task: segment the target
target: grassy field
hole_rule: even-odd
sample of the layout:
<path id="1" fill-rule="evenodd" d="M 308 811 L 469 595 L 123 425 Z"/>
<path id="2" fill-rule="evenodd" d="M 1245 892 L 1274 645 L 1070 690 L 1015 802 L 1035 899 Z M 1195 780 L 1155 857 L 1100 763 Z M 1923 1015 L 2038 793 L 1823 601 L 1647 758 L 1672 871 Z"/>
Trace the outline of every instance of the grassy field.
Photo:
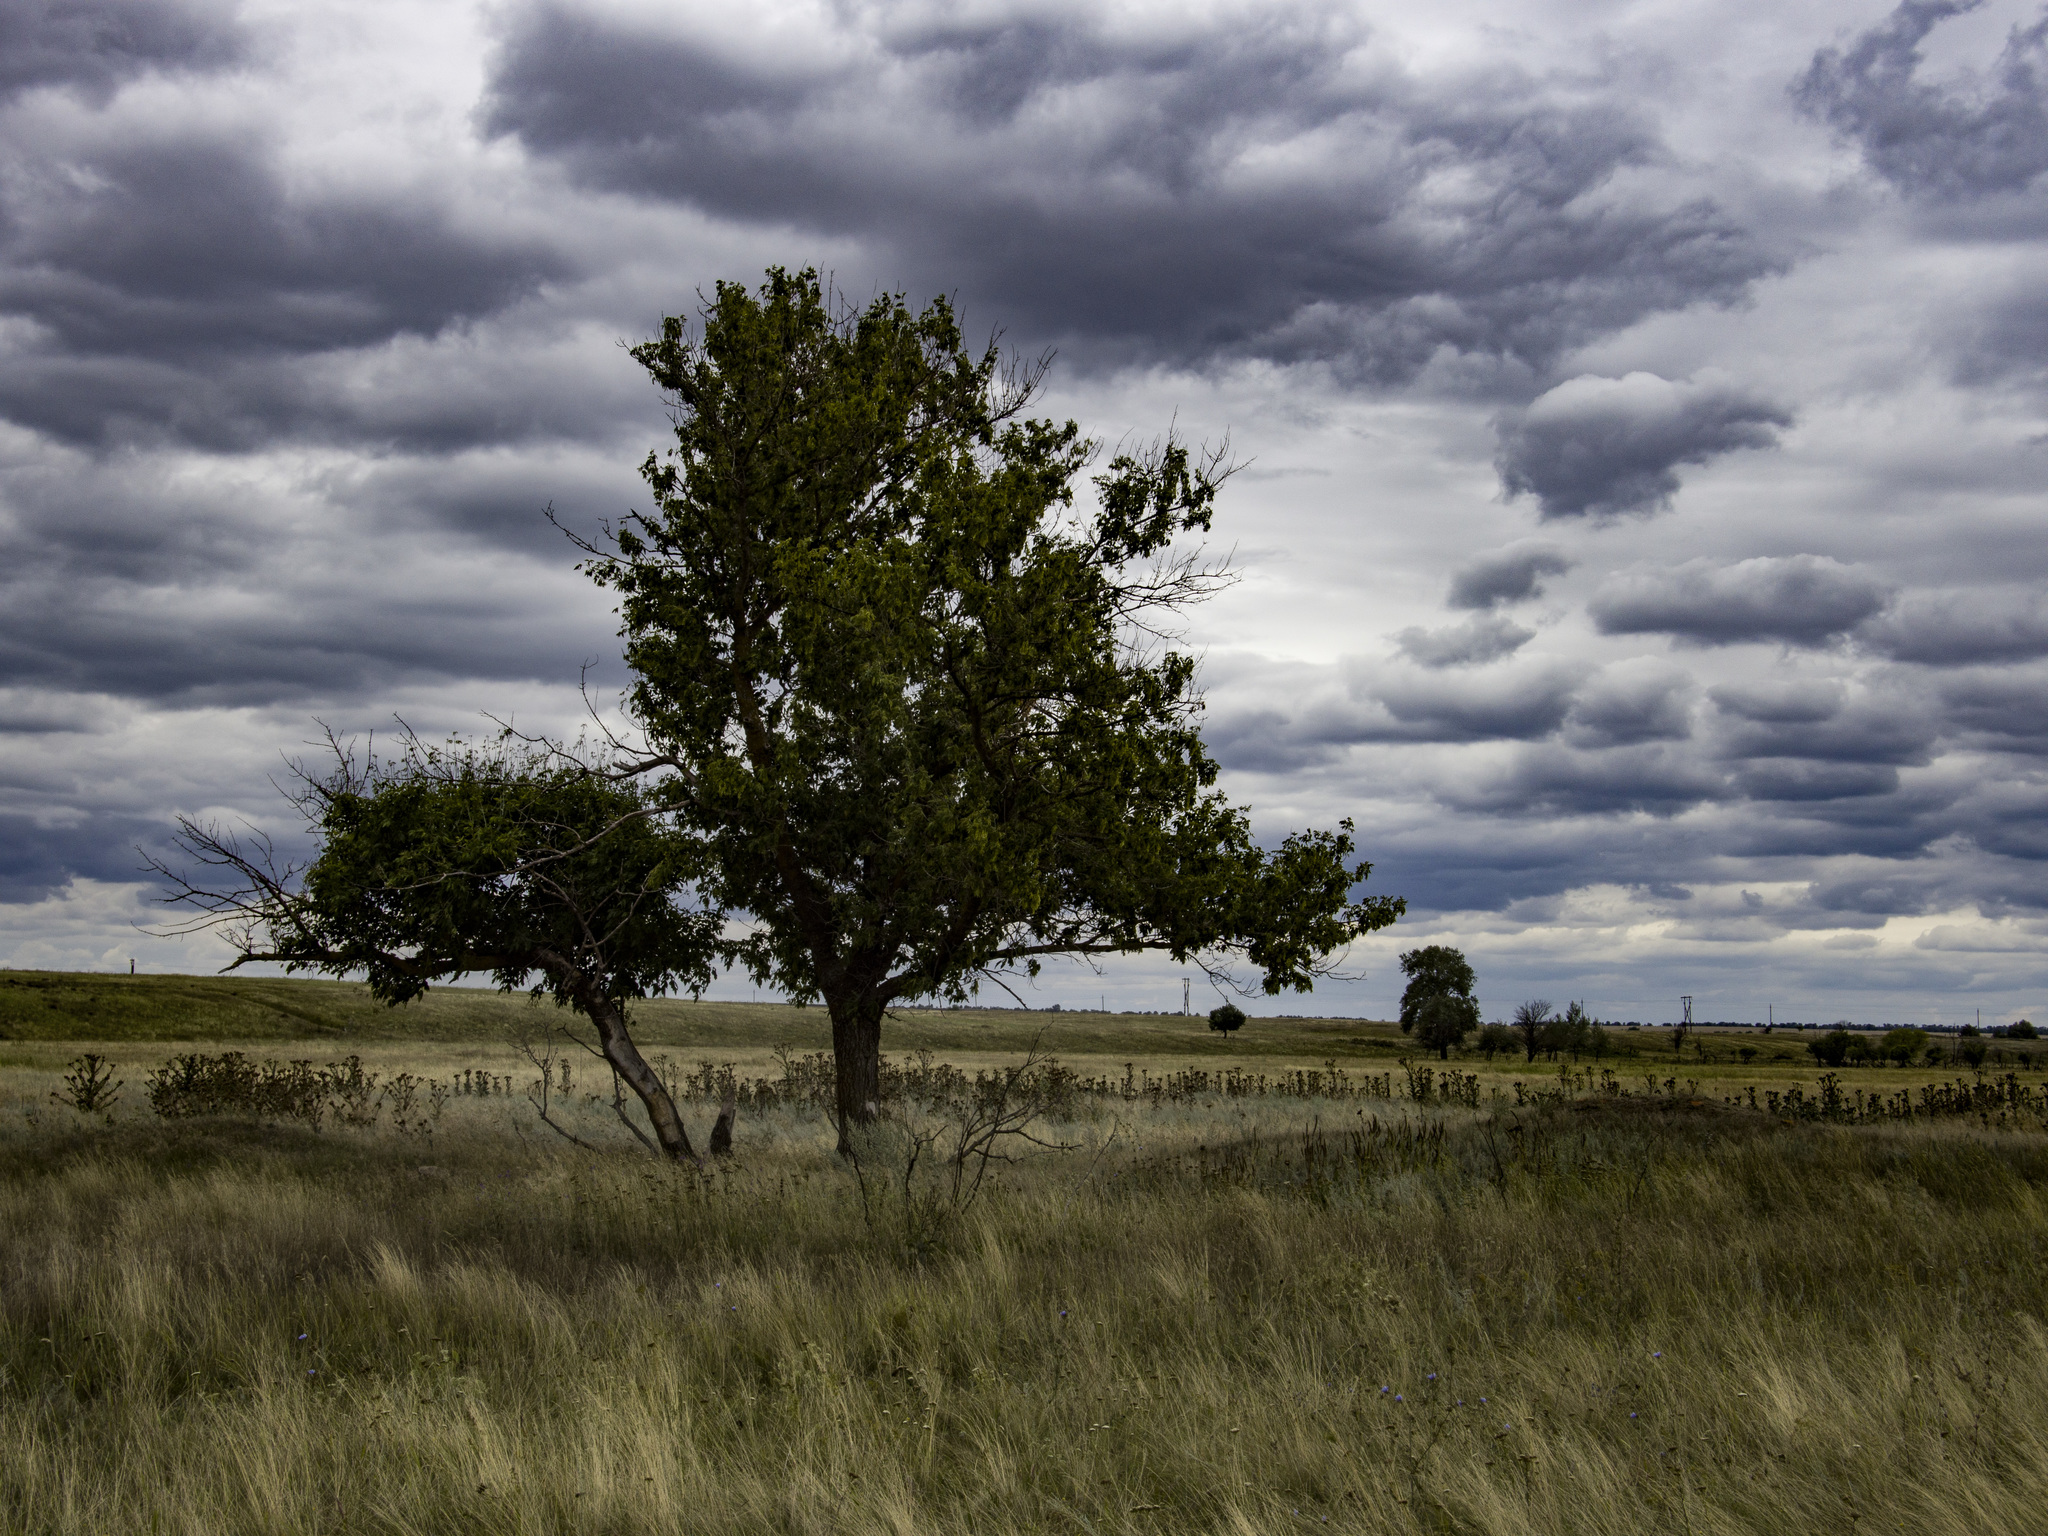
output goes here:
<path id="1" fill-rule="evenodd" d="M 618 1127 L 585 1066 L 561 1115 L 595 1150 L 576 1149 L 538 1126 L 505 1025 L 523 1003 L 459 994 L 416 1037 L 329 1035 L 362 1000 L 318 983 L 237 983 L 251 1035 L 198 1027 L 164 1002 L 155 1025 L 91 1015 L 129 1082 L 110 1118 L 51 1103 L 73 1042 L 9 1030 L 0 1085 L 0 1530 L 32 1532 L 1383 1532 L 2034 1532 L 2048 1481 L 2048 1138 L 2033 1070 L 2015 1070 L 2006 1110 L 1844 1124 L 1748 1108 L 1747 1092 L 1818 1091 L 1811 1061 L 1737 1057 L 1725 1041 L 1701 1064 L 1652 1049 L 1602 1065 L 1454 1063 L 1473 1103 L 1417 1096 L 1393 1031 L 1352 1021 L 1257 1022 L 1228 1042 L 1179 1020 L 1063 1015 L 1053 1045 L 1080 1074 L 1179 1073 L 1175 1092 L 1077 1094 L 1040 1130 L 1053 1141 L 963 1205 L 918 1142 L 942 1112 L 906 1104 L 874 1135 L 858 1172 L 836 1160 L 824 1116 L 796 1099 L 744 1111 L 733 1162 L 704 1171 L 656 1165 Z M 140 1078 L 190 1031 L 265 1056 L 361 1054 L 376 1070 L 476 1081 L 418 1131 L 151 1115 Z M 759 1064 L 814 1013 L 672 1003 L 663 1055 Z M 888 1050 L 991 1063 L 1022 1050 L 1046 1018 L 914 1014 L 891 1027 Z M 1941 1073 L 1868 1068 L 1839 1075 L 1842 1091 L 1909 1098 Z M 1191 1091 L 1189 1072 L 1235 1072 L 1242 1092 Z M 1289 1079 L 1320 1060 L 1345 1075 Z M 263 1022 L 312 1015 L 321 1031 Z"/>

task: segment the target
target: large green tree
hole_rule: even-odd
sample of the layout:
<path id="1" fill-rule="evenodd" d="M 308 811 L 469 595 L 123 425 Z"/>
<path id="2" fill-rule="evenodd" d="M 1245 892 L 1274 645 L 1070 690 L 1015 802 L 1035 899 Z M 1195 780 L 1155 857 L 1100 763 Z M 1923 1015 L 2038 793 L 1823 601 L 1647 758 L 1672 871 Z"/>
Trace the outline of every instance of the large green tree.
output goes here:
<path id="1" fill-rule="evenodd" d="M 672 848 L 645 875 L 693 924 L 693 948 L 827 1010 L 833 1039 L 841 1145 L 878 1110 L 880 1028 L 890 1005 L 918 998 L 965 999 L 984 979 L 1060 957 L 1162 952 L 1220 970 L 1247 962 L 1267 992 L 1308 989 L 1352 938 L 1394 922 L 1402 901 L 1350 895 L 1371 866 L 1355 860 L 1351 827 L 1295 833 L 1270 850 L 1253 841 L 1246 812 L 1223 799 L 1200 736 L 1194 661 L 1172 642 L 1175 614 L 1218 580 L 1185 546 L 1208 528 L 1224 466 L 1173 441 L 1111 458 L 1084 507 L 1074 493 L 1097 452 L 1076 426 L 1024 416 L 1042 368 L 1006 368 L 995 346 L 970 353 L 943 299 L 916 313 L 891 295 L 858 310 L 836 307 L 813 273 L 772 270 L 758 290 L 722 282 L 694 320 L 676 316 L 633 354 L 669 398 L 676 440 L 642 465 L 653 504 L 584 547 L 587 572 L 618 595 L 635 735 L 582 766 L 592 784 L 633 785 L 632 834 Z M 605 971 L 635 988 L 691 974 L 685 966 L 631 968 L 621 949 Z M 344 918 L 320 937 L 326 967 L 360 955 Z M 408 911 L 429 899 L 436 876 L 417 867 L 390 898 Z M 304 889 L 311 900 L 342 850 L 333 820 Z"/>
<path id="2" fill-rule="evenodd" d="M 897 297 L 836 313 L 814 274 L 771 271 L 759 291 L 721 282 L 694 327 L 678 316 L 634 354 L 671 400 L 676 442 L 642 467 L 655 501 L 590 552 L 589 572 L 620 595 L 633 715 L 648 744 L 641 760 L 682 834 L 706 849 L 706 896 L 758 925 L 742 959 L 756 977 L 824 1003 L 831 1020 L 842 1132 L 876 1113 L 881 1020 L 890 1004 L 918 997 L 963 998 L 981 976 L 1048 958 L 1165 951 L 1178 960 L 1235 953 L 1260 970 L 1265 990 L 1307 989 L 1335 951 L 1404 910 L 1396 898 L 1349 898 L 1370 867 L 1354 861 L 1350 828 L 1297 833 L 1269 852 L 1253 842 L 1245 813 L 1222 799 L 1199 734 L 1194 661 L 1162 638 L 1176 608 L 1202 595 L 1205 573 L 1175 543 L 1209 528 L 1220 468 L 1176 443 L 1114 457 L 1094 482 L 1094 507 L 1077 511 L 1074 486 L 1096 451 L 1076 425 L 1024 418 L 1037 371 L 1006 371 L 994 346 L 972 355 L 943 299 L 915 314 Z"/>

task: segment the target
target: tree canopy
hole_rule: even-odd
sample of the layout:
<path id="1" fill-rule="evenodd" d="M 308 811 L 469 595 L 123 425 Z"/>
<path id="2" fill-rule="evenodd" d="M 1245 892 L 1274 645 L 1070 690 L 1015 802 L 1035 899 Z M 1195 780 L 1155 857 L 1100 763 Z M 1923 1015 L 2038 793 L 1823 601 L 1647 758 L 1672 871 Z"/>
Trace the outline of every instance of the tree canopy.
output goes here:
<path id="1" fill-rule="evenodd" d="M 1474 972 L 1460 950 L 1448 946 L 1431 945 L 1404 952 L 1399 957 L 1400 967 L 1409 980 L 1401 999 L 1399 1021 L 1404 1033 L 1412 1030 L 1420 1018 L 1423 1005 L 1432 997 L 1443 996 L 1470 1000 L 1475 982 Z"/>

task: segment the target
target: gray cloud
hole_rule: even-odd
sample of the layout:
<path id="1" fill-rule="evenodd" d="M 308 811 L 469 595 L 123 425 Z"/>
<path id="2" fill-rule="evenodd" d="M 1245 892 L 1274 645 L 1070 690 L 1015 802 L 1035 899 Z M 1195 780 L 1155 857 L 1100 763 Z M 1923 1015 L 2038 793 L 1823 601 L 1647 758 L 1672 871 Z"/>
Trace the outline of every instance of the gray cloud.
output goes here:
<path id="1" fill-rule="evenodd" d="M 1777 442 L 1775 429 L 1793 420 L 1785 409 L 1717 378 L 1675 383 L 1643 371 L 1617 379 L 1582 376 L 1557 385 L 1524 410 L 1502 417 L 1497 467 L 1507 496 L 1535 495 L 1544 518 L 1655 513 L 1668 508 L 1680 485 L 1677 469 L 1737 450 L 1771 447 Z"/>
<path id="2" fill-rule="evenodd" d="M 1565 574 L 1575 564 L 1556 546 L 1536 541 L 1519 541 L 1501 549 L 1482 554 L 1454 573 L 1447 602 L 1453 608 L 1483 610 L 1531 599 L 1543 594 L 1542 577 Z"/>
<path id="3" fill-rule="evenodd" d="M 1478 789 L 1454 793 L 1452 799 L 1460 808 L 1528 816 L 1610 816 L 1637 812 L 1666 817 L 1728 795 L 1725 777 L 1690 753 L 1658 745 L 1643 745 L 1605 752 L 1574 751 L 1553 742 L 1524 748 L 1504 774 L 1488 779 Z M 1626 878 L 1622 871 L 1608 871 L 1603 878 Z"/>
<path id="4" fill-rule="evenodd" d="M 1575 698 L 1569 713 L 1566 739 L 1579 748 L 1600 748 L 1685 739 L 1692 734 L 1692 703 L 1697 690 L 1690 676 L 1658 661 L 1648 660 L 1609 667 L 1589 682 Z"/>
<path id="5" fill-rule="evenodd" d="M 2048 167 L 2048 90 L 2042 75 L 2048 64 L 2048 19 L 2011 32 L 1988 78 L 1933 85 L 1917 78 L 1923 59 L 1919 46 L 1942 21 L 1979 9 L 1983 0 L 1906 0 L 1881 24 L 1863 33 L 1845 50 L 1821 49 L 1792 89 L 1799 105 L 1859 147 L 1868 166 L 1906 194 L 1946 200 L 2026 190 Z"/>
<path id="6" fill-rule="evenodd" d="M 1745 796 L 1754 800 L 1794 802 L 1828 801 L 1892 794 L 1900 787 L 1899 769 L 1889 764 L 1822 762 L 1802 760 L 1766 759 L 1745 765 L 1735 776 L 1735 786 Z"/>
<path id="7" fill-rule="evenodd" d="M 1716 690 L 1715 700 L 1725 716 L 1718 742 L 1718 755 L 1733 760 L 1788 758 L 1843 763 L 1898 765 L 1924 764 L 1930 760 L 1932 746 L 1940 732 L 1939 719 L 1911 698 L 1876 696 L 1848 700 L 1825 716 L 1800 718 L 1760 718 L 1746 711 L 1739 699 L 1723 703 L 1728 696 Z"/>
<path id="8" fill-rule="evenodd" d="M 1860 626 L 1856 636 L 1869 648 L 1892 659 L 1944 667 L 2048 657 L 2048 602 L 2034 592 L 1993 589 L 1965 592 L 1932 592 L 1908 594 L 1882 614 Z"/>
<path id="9" fill-rule="evenodd" d="M 1460 624 L 1435 629 L 1412 627 L 1402 630 L 1395 637 L 1401 653 L 1421 666 L 1432 668 L 1478 665 L 1511 655 L 1534 636 L 1534 632 L 1496 614 L 1476 615 Z"/>
<path id="10" fill-rule="evenodd" d="M 1351 379 L 1398 384 L 1433 369 L 1446 384 L 1521 390 L 1565 349 L 1665 310 L 1736 300 L 1779 260 L 1729 213 L 1700 196 L 1656 196 L 1622 173 L 1667 162 L 1665 149 L 1624 88 L 1563 91 L 1507 68 L 1478 81 L 1425 85 L 1371 54 L 1361 25 L 1313 4 L 1232 16 L 1220 25 L 1183 20 L 1151 36 L 1081 16 L 930 23 L 887 8 L 864 14 L 826 47 L 747 55 L 679 29 L 643 30 L 542 2 L 509 13 L 484 112 L 490 129 L 564 162 L 583 183 L 686 204 L 726 218 L 858 239 L 893 282 L 944 282 L 1030 338 L 1056 339 L 1085 360 L 1205 363 L 1230 355 L 1333 362 Z"/>
<path id="11" fill-rule="evenodd" d="M 159 846 L 164 840 L 165 827 L 155 819 L 112 813 L 92 815 L 62 826 L 47 826 L 28 816 L 0 812 L 0 903 L 32 902 L 50 896 L 78 878 L 118 881 L 135 880 L 142 871 L 135 845 Z"/>
<path id="12" fill-rule="evenodd" d="M 2038 754 L 2048 753 L 2048 679 L 2040 669 L 1976 671 L 1945 679 L 1938 693 L 1949 724 L 1995 748 Z"/>
<path id="13" fill-rule="evenodd" d="M 1636 571 L 1605 583 L 1588 607 L 1602 634 L 1667 634 L 1704 646 L 1774 641 L 1796 646 L 1819 646 L 1847 633 L 1884 607 L 1890 590 L 1876 578 L 1824 556 L 1798 555 L 1786 557 L 1759 557 L 1724 567 L 1701 557 L 1667 569 Z"/>
<path id="14" fill-rule="evenodd" d="M 109 144 L 61 147 L 68 175 L 35 188 L 19 187 L 0 223 L 0 311 L 30 328 L 0 380 L 0 414 L 63 440 L 104 444 L 139 436 L 180 438 L 216 448 L 243 449 L 296 429 L 326 435 L 355 412 L 334 412 L 332 396 L 301 365 L 310 356 L 381 344 L 401 335 L 430 336 L 505 308 L 572 270 L 561 254 L 533 240 L 460 229 L 430 194 L 295 193 L 265 146 L 222 136 L 157 129 Z"/>
<path id="15" fill-rule="evenodd" d="M 1584 669 L 1553 665 L 1508 672 L 1494 671 L 1461 675 L 1434 673 L 1417 677 L 1398 673 L 1377 683 L 1369 692 L 1391 718 L 1385 723 L 1361 719 L 1346 734 L 1352 741 L 1462 742 L 1538 739 L 1558 731 L 1570 710 Z"/>
<path id="16" fill-rule="evenodd" d="M 90 4 L 69 0 L 11 0 L 0 11 L 0 98 L 42 87 L 71 87 L 103 97 L 120 83 L 154 69 L 220 69 L 244 57 L 243 42 L 226 5 L 158 0 L 100 0 Z"/>

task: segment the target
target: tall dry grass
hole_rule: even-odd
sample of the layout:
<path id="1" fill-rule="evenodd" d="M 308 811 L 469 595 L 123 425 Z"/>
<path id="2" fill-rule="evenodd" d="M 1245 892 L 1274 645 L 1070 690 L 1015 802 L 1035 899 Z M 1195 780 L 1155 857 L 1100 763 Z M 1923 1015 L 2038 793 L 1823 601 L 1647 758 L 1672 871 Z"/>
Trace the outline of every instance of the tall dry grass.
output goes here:
<path id="1" fill-rule="evenodd" d="M 878 1137 L 861 1180 L 833 1160 L 828 1128 L 793 1110 L 742 1123 L 736 1164 L 707 1176 L 547 1139 L 515 1100 L 458 1101 L 432 1139 L 221 1122 L 87 1121 L 23 1100 L 0 1108 L 0 1528 L 38 1532 L 1260 1532 L 1289 1530 L 1634 1533 L 2039 1531 L 2048 1476 L 2048 1266 L 2043 1260 L 2048 1137 L 1975 1125 L 1829 1128 L 1679 1100 L 1560 1103 L 1521 1113 L 1298 1103 L 1141 1105 L 1057 1129 L 1078 1148 L 1025 1163 L 964 1214 L 904 1195 L 901 1126 Z"/>

